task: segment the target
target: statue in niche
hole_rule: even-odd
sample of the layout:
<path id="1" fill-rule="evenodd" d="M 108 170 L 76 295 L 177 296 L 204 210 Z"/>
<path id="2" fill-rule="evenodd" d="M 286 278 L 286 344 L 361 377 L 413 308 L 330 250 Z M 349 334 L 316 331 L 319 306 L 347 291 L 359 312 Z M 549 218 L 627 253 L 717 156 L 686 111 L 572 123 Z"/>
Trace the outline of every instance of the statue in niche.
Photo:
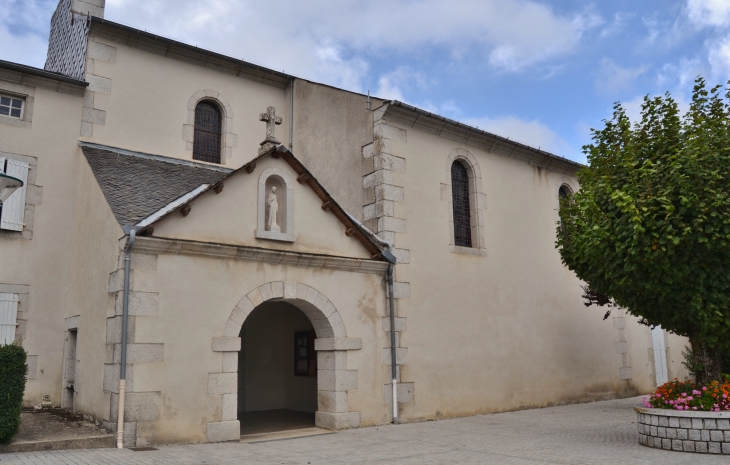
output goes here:
<path id="1" fill-rule="evenodd" d="M 279 209 L 275 185 L 271 190 L 267 200 L 267 204 L 269 205 L 269 212 L 268 227 L 269 231 L 278 233 L 280 232 L 280 228 L 277 223 L 277 219 L 278 209 Z"/>

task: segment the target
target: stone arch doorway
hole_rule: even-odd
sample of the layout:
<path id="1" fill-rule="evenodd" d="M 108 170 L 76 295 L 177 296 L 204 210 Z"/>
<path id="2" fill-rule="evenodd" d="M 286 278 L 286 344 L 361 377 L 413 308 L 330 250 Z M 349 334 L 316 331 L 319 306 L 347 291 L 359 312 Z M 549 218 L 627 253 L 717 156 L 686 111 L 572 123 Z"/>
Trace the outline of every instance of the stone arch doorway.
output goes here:
<path id="1" fill-rule="evenodd" d="M 232 311 L 223 331 L 223 337 L 214 337 L 212 343 L 213 352 L 222 352 L 222 372 L 209 374 L 208 393 L 221 396 L 220 421 L 208 423 L 206 427 L 207 438 L 211 442 L 239 439 L 241 430 L 240 415 L 253 406 L 252 391 L 246 391 L 253 385 L 245 384 L 243 398 L 239 393 L 239 379 L 245 378 L 246 360 L 250 363 L 258 357 L 267 358 L 266 354 L 246 353 L 247 344 L 240 337 L 254 334 L 254 330 L 268 326 L 270 330 L 276 316 L 283 317 L 291 323 L 290 327 L 279 329 L 279 337 L 287 337 L 284 332 L 299 326 L 308 326 L 315 334 L 313 348 L 316 353 L 316 410 L 314 414 L 314 425 L 330 429 L 342 429 L 360 426 L 360 413 L 349 411 L 347 390 L 357 389 L 357 370 L 347 370 L 347 351 L 361 349 L 361 339 L 348 337 L 343 320 L 332 302 L 323 294 L 311 287 L 300 283 L 278 281 L 261 285 L 243 297 Z M 305 406 L 308 401 L 306 392 L 297 399 L 293 398 L 291 405 Z M 294 350 L 290 354 L 290 369 L 293 374 L 295 367 Z M 291 348 L 295 345 L 295 335 L 291 333 Z M 238 360 L 243 347 L 244 360 Z M 239 399 L 246 402 L 246 406 L 239 406 Z M 293 385 L 306 386 L 307 381 Z M 264 399 L 256 392 L 257 401 Z M 313 408 L 315 403 L 310 397 L 310 404 Z M 307 319 L 296 319 L 301 314 Z M 255 326 L 246 327 L 246 321 Z M 282 405 L 275 402 L 267 405 Z M 238 372 L 242 366 L 244 373 Z M 259 391 L 262 386 L 254 386 Z"/>

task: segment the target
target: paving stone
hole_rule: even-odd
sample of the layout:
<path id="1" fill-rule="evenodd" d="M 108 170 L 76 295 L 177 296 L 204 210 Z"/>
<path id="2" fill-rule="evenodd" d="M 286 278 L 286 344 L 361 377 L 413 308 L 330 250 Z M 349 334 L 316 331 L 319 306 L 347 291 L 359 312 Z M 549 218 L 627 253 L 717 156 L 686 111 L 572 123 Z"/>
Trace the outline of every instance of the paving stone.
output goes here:
<path id="1" fill-rule="evenodd" d="M 637 416 L 632 407 L 640 404 L 640 398 L 634 398 L 469 417 L 446 420 L 362 428 L 339 431 L 333 434 L 251 444 L 235 442 L 177 445 L 152 445 L 160 450 L 145 452 L 112 449 L 47 451 L 30 453 L 0 454 L 0 461 L 3 465 L 48 464 L 170 465 L 217 464 L 314 464 L 395 465 L 418 464 L 553 465 L 559 464 L 604 465 L 728 465 L 728 455 L 721 455 L 723 443 L 712 442 L 712 455 L 707 443 L 694 441 L 695 453 L 661 450 L 665 447 L 672 448 L 677 440 L 650 438 L 653 449 L 640 444 L 637 429 Z M 217 440 L 233 440 L 238 421 L 206 425 L 206 431 Z M 679 440 L 678 451 L 690 446 Z"/>

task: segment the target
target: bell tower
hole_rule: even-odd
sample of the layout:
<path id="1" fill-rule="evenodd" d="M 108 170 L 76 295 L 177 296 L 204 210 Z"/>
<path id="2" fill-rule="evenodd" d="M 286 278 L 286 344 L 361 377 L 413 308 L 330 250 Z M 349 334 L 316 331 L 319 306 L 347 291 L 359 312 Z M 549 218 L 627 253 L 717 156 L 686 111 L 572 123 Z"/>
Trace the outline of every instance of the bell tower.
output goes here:
<path id="1" fill-rule="evenodd" d="M 103 18 L 104 12 L 105 0 L 60 0 L 51 20 L 51 26 L 47 58 L 44 69 L 62 74 L 75 79 L 84 79 L 84 74 L 89 18 L 93 16 Z"/>
<path id="2" fill-rule="evenodd" d="M 71 5 L 71 11 L 75 14 L 85 16 L 94 16 L 102 18 L 104 17 L 105 0 L 72 0 Z M 62 0 L 58 3 L 64 3 Z"/>

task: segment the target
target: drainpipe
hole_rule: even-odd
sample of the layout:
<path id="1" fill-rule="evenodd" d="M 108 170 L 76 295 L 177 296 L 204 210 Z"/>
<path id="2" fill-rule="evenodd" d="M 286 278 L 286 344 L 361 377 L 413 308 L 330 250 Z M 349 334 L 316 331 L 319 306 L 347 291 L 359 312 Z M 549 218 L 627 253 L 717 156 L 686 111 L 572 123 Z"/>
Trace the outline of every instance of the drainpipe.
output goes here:
<path id="1" fill-rule="evenodd" d="M 389 299 L 390 326 L 391 352 L 391 364 L 392 386 L 392 422 L 397 425 L 398 421 L 397 390 L 397 376 L 396 353 L 396 339 L 395 326 L 394 303 L 394 277 L 395 259 L 393 256 L 393 262 L 389 260 L 388 273 L 388 285 L 389 291 L 388 295 Z M 392 256 L 392 246 L 388 243 L 388 248 Z"/>
<path id="2" fill-rule="evenodd" d="M 383 256 L 389 263 L 387 274 L 389 317 L 390 317 L 391 364 L 392 392 L 392 423 L 397 424 L 398 420 L 397 389 L 396 341 L 395 326 L 394 301 L 394 273 L 395 265 L 397 260 L 392 253 L 393 248 L 393 244 L 380 238 L 350 214 L 345 212 L 349 218 L 382 245 L 387 247 L 388 251 L 383 251 Z"/>
<path id="3" fill-rule="evenodd" d="M 289 135 L 289 151 L 292 152 L 293 146 L 293 120 L 294 116 L 293 112 L 294 108 L 294 99 L 293 95 L 294 89 L 294 79 L 293 76 L 290 80 L 290 102 Z"/>
<path id="4" fill-rule="evenodd" d="M 122 319 L 121 364 L 120 373 L 119 388 L 117 446 L 118 450 L 123 448 L 125 391 L 126 391 L 126 372 L 127 340 L 128 318 L 129 288 L 131 256 L 132 249 L 136 237 L 137 229 L 133 227 L 128 230 L 129 239 L 125 249 L 124 264 L 123 310 Z"/>

